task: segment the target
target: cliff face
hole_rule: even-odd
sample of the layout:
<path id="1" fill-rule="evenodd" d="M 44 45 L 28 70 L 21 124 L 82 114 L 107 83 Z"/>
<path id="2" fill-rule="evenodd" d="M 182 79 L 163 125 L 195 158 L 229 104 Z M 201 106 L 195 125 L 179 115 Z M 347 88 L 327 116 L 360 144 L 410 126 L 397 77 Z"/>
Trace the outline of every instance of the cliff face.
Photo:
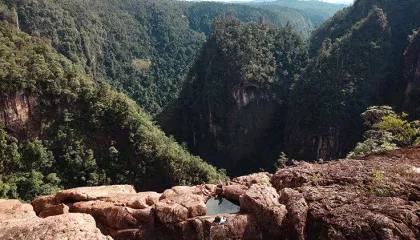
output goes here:
<path id="1" fill-rule="evenodd" d="M 390 105 L 396 109 L 403 110 L 404 89 L 409 93 L 418 79 L 416 75 L 418 60 L 417 39 L 412 42 L 410 49 L 406 51 L 405 61 L 403 54 L 408 44 L 407 36 L 411 34 L 413 29 L 418 28 L 420 22 L 419 1 L 409 1 L 404 2 L 393 0 L 387 1 L 365 0 L 358 0 L 350 7 L 338 13 L 315 31 L 311 39 L 311 50 L 314 57 L 299 80 L 295 83 L 291 94 L 285 138 L 285 152 L 290 158 L 307 160 L 326 159 L 335 159 L 343 157 L 355 147 L 356 143 L 360 141 L 364 130 L 364 126 L 360 116 L 370 105 Z M 403 72 L 404 61 L 407 69 L 405 78 Z M 412 99 L 419 99 L 413 95 Z"/>
<path id="2" fill-rule="evenodd" d="M 289 25 L 279 29 L 262 21 L 258 23 L 244 23 L 226 16 L 222 16 L 216 19 L 213 34 L 204 47 L 189 75 L 174 109 L 164 114 L 160 122 L 166 133 L 174 135 L 179 142 L 186 142 L 189 149 L 202 157 L 208 162 L 222 168 L 226 168 L 231 176 L 242 174 L 258 170 L 259 168 L 272 169 L 282 150 L 283 140 L 283 133 L 288 95 L 290 84 L 303 67 L 307 58 L 306 46 L 301 37 L 295 33 Z"/>
<path id="3" fill-rule="evenodd" d="M 19 239 L 43 238 L 47 232 L 50 239 L 57 239 L 68 230 L 55 231 L 56 227 L 61 228 L 64 220 L 68 219 L 71 229 L 80 229 L 77 233 L 84 234 L 85 239 L 103 239 L 105 234 L 117 239 L 201 239 L 205 240 L 234 239 L 309 239 L 420 239 L 420 231 L 420 148 L 413 148 L 395 151 L 386 155 L 370 156 L 356 160 L 343 159 L 325 164 L 315 164 L 301 163 L 289 168 L 281 169 L 274 174 L 260 173 L 235 178 L 221 189 L 209 184 L 205 186 L 208 192 L 212 191 L 240 205 L 240 211 L 236 213 L 221 213 L 217 215 L 227 217 L 227 221 L 219 224 L 215 220 L 216 215 L 207 215 L 206 201 L 211 197 L 203 195 L 197 187 L 177 186 L 160 193 L 152 192 L 136 192 L 132 186 L 124 185 L 78 188 L 61 191 L 55 195 L 39 197 L 32 202 L 33 209 L 28 205 L 18 204 L 16 200 L 0 200 L 0 237 L 17 236 L 18 232 L 23 232 Z M 92 216 L 102 234 L 95 232 Z M 73 221 L 79 217 L 79 225 Z M 20 220 L 16 221 L 18 215 Z"/>
<path id="4" fill-rule="evenodd" d="M 18 92 L 10 96 L 6 96 L 0 97 L 0 122 L 3 123 L 9 134 L 20 137 L 24 137 L 30 135 L 31 126 L 30 122 L 33 108 L 35 102 L 34 98 L 23 92 Z"/>
<path id="5" fill-rule="evenodd" d="M 405 92 L 405 100 L 406 106 L 409 110 L 411 114 L 413 114 L 417 119 L 420 115 L 420 83 L 420 34 L 417 34 L 412 40 L 405 52 L 404 57 L 405 57 L 404 66 L 404 75 L 407 85 Z"/>

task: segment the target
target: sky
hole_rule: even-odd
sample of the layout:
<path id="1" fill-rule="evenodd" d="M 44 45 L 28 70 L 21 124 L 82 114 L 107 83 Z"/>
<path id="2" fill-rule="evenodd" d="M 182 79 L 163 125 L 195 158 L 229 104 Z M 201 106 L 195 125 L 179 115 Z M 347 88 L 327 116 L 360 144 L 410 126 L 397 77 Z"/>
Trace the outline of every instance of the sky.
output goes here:
<path id="1" fill-rule="evenodd" d="M 325 2 L 336 3 L 351 3 L 355 0 L 324 0 Z M 249 2 L 253 0 L 203 0 L 206 1 L 210 1 L 227 2 L 233 2 L 231 1 L 240 2 Z"/>

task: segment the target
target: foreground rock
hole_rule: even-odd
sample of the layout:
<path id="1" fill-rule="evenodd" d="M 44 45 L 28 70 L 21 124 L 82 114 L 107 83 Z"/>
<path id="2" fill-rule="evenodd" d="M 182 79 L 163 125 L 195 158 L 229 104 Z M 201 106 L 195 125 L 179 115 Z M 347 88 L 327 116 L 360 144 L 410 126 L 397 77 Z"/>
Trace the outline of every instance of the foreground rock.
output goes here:
<path id="1" fill-rule="evenodd" d="M 0 239 L 5 240 L 13 240 L 17 239 L 24 240 L 30 240 L 41 239 L 48 240 L 75 239 L 79 240 L 86 239 L 95 239 L 99 240 L 112 239 L 111 237 L 103 235 L 97 227 L 95 221 L 92 216 L 85 214 L 78 214 L 74 213 L 61 215 L 47 218 L 40 218 L 36 216 L 30 204 L 23 204 L 15 200 L 0 200 Z"/>
<path id="2" fill-rule="evenodd" d="M 420 173 L 416 171 L 420 166 L 420 147 L 411 149 L 399 150 L 385 155 L 371 156 L 356 160 L 342 160 L 324 164 L 312 164 L 304 163 L 294 167 L 278 171 L 271 179 L 273 186 L 280 192 L 280 202 L 286 205 L 288 211 L 289 231 L 295 232 L 297 238 L 302 239 L 420 239 Z"/>
<path id="3" fill-rule="evenodd" d="M 205 186 L 208 191 L 216 189 L 220 195 L 240 204 L 240 212 L 235 214 L 218 214 L 227 218 L 227 222 L 219 223 L 215 221 L 216 215 L 206 216 L 207 210 L 205 203 L 210 198 L 195 187 L 179 186 L 166 190 L 161 194 L 154 192 L 136 193 L 133 187 L 127 185 L 81 188 L 65 190 L 54 195 L 39 197 L 32 202 L 35 213 L 30 205 L 14 200 L 0 200 L 0 239 L 83 239 L 107 239 L 106 234 L 116 239 L 160 239 L 165 240 L 190 239 L 194 240 L 245 239 L 284 239 L 288 240 L 337 239 L 420 239 L 420 147 L 398 151 L 379 156 L 370 156 L 356 160 L 341 160 L 323 164 L 302 163 L 292 167 L 280 170 L 274 174 L 260 173 L 233 179 L 230 185 L 225 185 L 221 189 L 209 184 Z"/>

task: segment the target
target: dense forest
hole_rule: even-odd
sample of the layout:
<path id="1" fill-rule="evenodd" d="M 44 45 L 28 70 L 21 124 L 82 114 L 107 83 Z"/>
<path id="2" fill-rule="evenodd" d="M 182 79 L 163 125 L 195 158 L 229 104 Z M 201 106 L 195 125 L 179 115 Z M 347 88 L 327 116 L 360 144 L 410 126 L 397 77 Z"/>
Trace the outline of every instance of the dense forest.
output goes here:
<path id="1" fill-rule="evenodd" d="M 303 38 L 289 25 L 278 28 L 262 20 L 258 23 L 252 22 L 244 23 L 233 17 L 222 15 L 215 20 L 213 27 L 213 34 L 204 47 L 200 56 L 193 66 L 177 102 L 168 108 L 162 115 L 160 122 L 166 132 L 175 135 L 179 141 L 187 141 L 191 151 L 199 154 L 210 162 L 228 169 L 237 173 L 260 167 L 268 168 L 272 167 L 273 163 L 265 160 L 276 158 L 283 147 L 282 142 L 289 91 L 291 85 L 302 71 L 307 62 L 307 46 Z"/>
<path id="2" fill-rule="evenodd" d="M 383 1 L 367 0 L 358 0 L 354 5 L 339 12 L 320 27 L 315 30 L 310 40 L 312 59 L 305 72 L 298 81 L 294 84 L 292 92 L 285 137 L 286 152 L 292 157 L 302 159 L 334 159 L 338 157 L 343 157 L 354 148 L 356 142 L 360 141 L 365 129 L 360 115 L 371 105 L 390 105 L 400 112 L 406 110 L 415 117 L 415 114 L 404 107 L 404 101 L 409 96 L 404 94 L 408 82 L 412 80 L 404 76 L 404 68 L 416 69 L 416 63 L 404 63 L 406 51 L 414 30 L 420 28 L 420 3 L 415 0 L 402 1 L 392 0 Z"/>
<path id="3" fill-rule="evenodd" d="M 159 190 L 177 184 L 195 184 L 202 181 L 213 182 L 232 176 L 264 169 L 270 171 L 289 163 L 291 159 L 314 161 L 359 156 L 418 144 L 420 109 L 420 4 L 417 0 L 357 0 L 354 4 L 339 11 L 344 6 L 312 1 L 282 0 L 264 3 L 232 4 L 163 0 L 154 1 L 146 0 L 3 0 L 0 8 L 0 197 L 28 199 L 69 187 L 125 183 L 134 184 L 138 190 Z"/>
<path id="4" fill-rule="evenodd" d="M 149 116 L 124 94 L 116 92 L 104 83 L 96 83 L 77 66 L 61 55 L 47 42 L 42 39 L 30 36 L 16 28 L 16 12 L 0 4 L 0 104 L 1 108 L 0 147 L 0 198 L 18 198 L 26 200 L 32 199 L 36 196 L 53 192 L 60 188 L 121 183 L 134 184 L 137 189 L 162 189 L 175 184 L 191 184 L 203 181 L 215 182 L 226 177 L 223 171 L 219 172 L 213 167 L 203 162 L 199 157 L 193 156 L 171 138 L 166 137 L 164 133 L 154 124 Z"/>
<path id="5" fill-rule="evenodd" d="M 82 67 L 96 81 L 109 83 L 117 90 L 125 93 L 151 114 L 157 114 L 170 102 L 177 97 L 190 67 L 205 41 L 211 32 L 211 25 L 214 18 L 223 13 L 235 16 L 243 21 L 258 21 L 262 16 L 268 21 L 277 26 L 289 23 L 298 28 L 301 34 L 308 37 L 314 26 L 314 22 L 298 9 L 278 5 L 271 7 L 253 6 L 234 4 L 212 3 L 198 3 L 169 0 L 125 0 L 121 1 L 113 0 L 69 0 L 4 0 L 5 4 L 16 11 L 19 20 L 18 25 L 21 30 L 31 35 L 47 39 L 58 52 Z M 332 11 L 325 13 L 319 10 L 317 12 L 326 18 L 333 15 Z M 334 4 L 328 4 L 320 9 L 327 9 Z"/>
<path id="6" fill-rule="evenodd" d="M 177 140 L 187 142 L 190 150 L 212 163 L 226 168 L 234 175 L 256 171 L 260 168 L 273 170 L 288 158 L 313 161 L 334 159 L 346 156 L 360 143 L 352 156 L 409 146 L 413 143 L 418 133 L 416 122 L 409 122 L 418 119 L 419 54 L 418 29 L 420 25 L 420 3 L 416 1 L 386 1 L 358 0 L 351 6 L 340 11 L 315 30 L 307 43 L 299 38 L 296 32 L 286 28 L 264 32 L 267 25 L 262 24 L 233 22 L 223 27 L 216 25 L 213 33 L 191 71 L 180 97 L 180 101 L 164 113 L 160 121 L 165 131 L 173 134 Z M 382 123 L 380 117 L 375 123 L 367 124 L 361 115 L 372 105 L 389 105 L 396 111 L 405 114 L 377 114 L 388 118 Z"/>

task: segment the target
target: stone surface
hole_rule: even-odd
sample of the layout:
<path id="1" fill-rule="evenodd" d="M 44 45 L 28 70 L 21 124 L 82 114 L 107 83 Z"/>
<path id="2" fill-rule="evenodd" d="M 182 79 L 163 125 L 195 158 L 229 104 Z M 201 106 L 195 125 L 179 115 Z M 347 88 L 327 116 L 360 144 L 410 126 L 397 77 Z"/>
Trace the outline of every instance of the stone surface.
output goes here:
<path id="1" fill-rule="evenodd" d="M 286 216 L 287 212 L 285 205 L 280 204 L 279 200 L 279 196 L 275 189 L 271 187 L 262 185 L 252 185 L 249 190 L 247 190 L 245 194 L 240 197 L 240 205 L 241 211 L 247 212 L 253 215 L 262 229 L 264 229 L 269 236 L 272 237 L 279 236 L 281 232 L 281 228 L 283 227 L 283 222 Z"/>
<path id="2" fill-rule="evenodd" d="M 155 205 L 155 207 L 156 215 L 158 220 L 163 224 L 173 224 L 179 222 L 185 221 L 188 217 L 188 209 L 180 204 L 173 202 L 160 202 Z"/>
<path id="3" fill-rule="evenodd" d="M 280 203 L 285 204 L 288 211 L 285 230 L 297 236 L 293 239 L 420 239 L 420 212 L 419 197 L 420 174 L 412 170 L 420 167 L 420 148 L 410 148 L 396 151 L 381 155 L 374 155 L 355 160 L 343 160 L 335 161 L 324 164 L 300 164 L 294 167 L 283 169 L 275 173 L 271 181 L 273 185 L 280 193 Z"/>
<path id="4" fill-rule="evenodd" d="M 68 214 L 69 212 L 69 208 L 67 205 L 63 204 L 57 204 L 59 205 L 54 205 L 44 210 L 39 213 L 39 217 L 44 218 L 48 217 L 53 216 L 64 214 Z"/>
<path id="5" fill-rule="evenodd" d="M 114 205 L 125 206 L 135 209 L 143 209 L 148 208 L 152 206 L 159 201 L 161 194 L 154 192 L 142 192 L 138 193 L 134 193 L 124 194 L 119 195 L 109 198 L 102 199 L 102 201 L 109 202 L 113 203 Z"/>
<path id="6" fill-rule="evenodd" d="M 56 204 L 70 202 L 85 201 L 96 200 L 113 197 L 118 196 L 125 194 L 136 193 L 134 186 L 130 185 L 115 185 L 111 186 L 87 187 L 75 188 L 58 192 L 55 196 Z"/>
<path id="7" fill-rule="evenodd" d="M 280 191 L 279 196 L 280 194 L 279 202 L 285 205 L 287 210 L 286 221 L 285 226 L 286 224 L 284 231 L 286 232 L 282 235 L 291 236 L 295 236 L 295 239 L 301 240 L 305 239 L 304 229 L 306 225 L 308 206 L 307 202 L 306 202 L 303 194 L 296 190 L 285 188 Z"/>
<path id="8" fill-rule="evenodd" d="M 261 173 L 256 173 L 244 176 L 237 177 L 233 179 L 232 179 L 231 183 L 235 184 L 240 184 L 248 186 L 255 184 L 265 185 L 264 184 L 270 185 L 271 174 L 270 174 L 266 172 L 259 172 Z"/>
<path id="9" fill-rule="evenodd" d="M 34 199 L 31 204 L 32 204 L 33 208 L 36 213 L 40 213 L 40 212 L 45 210 L 50 207 L 57 205 L 55 199 L 55 195 L 50 195 L 46 196 L 42 196 Z"/>
<path id="10" fill-rule="evenodd" d="M 248 188 L 247 186 L 238 184 L 233 184 L 235 185 L 231 185 L 223 186 L 221 195 L 225 198 L 234 202 L 239 203 L 239 200 L 240 196 L 244 194 Z"/>
<path id="11" fill-rule="evenodd" d="M 16 220 L 28 218 L 32 217 L 36 217 L 36 215 L 34 211 L 33 212 L 33 207 L 29 204 L 24 204 L 17 200 L 10 200 L 0 199 L 0 223 L 7 220 L 12 219 Z"/>
<path id="12" fill-rule="evenodd" d="M 81 239 L 111 240 L 111 237 L 103 235 L 97 227 L 95 222 L 92 216 L 85 214 L 77 214 L 73 213 L 45 218 L 40 218 L 36 216 L 31 205 L 21 203 L 16 200 L 0 200 L 0 239 L 5 240 L 34 240 L 38 239 L 51 240 L 61 240 L 68 239 L 83 240 Z"/>
<path id="13" fill-rule="evenodd" d="M 204 195 L 194 187 L 177 186 L 167 190 L 162 194 L 151 192 L 136 193 L 131 186 L 112 186 L 71 189 L 59 192 L 56 196 L 39 197 L 32 202 L 33 207 L 15 200 L 0 200 L 0 239 L 107 239 L 106 234 L 116 239 L 155 239 L 159 240 L 184 239 L 192 240 L 241 239 L 283 239 L 287 240 L 350 239 L 420 239 L 420 170 L 420 148 L 411 148 L 380 155 L 374 155 L 355 160 L 341 160 L 320 164 L 299 163 L 295 166 L 280 170 L 272 175 L 261 173 L 240 177 L 232 181 L 232 185 L 223 186 L 223 197 L 239 200 L 241 212 L 234 214 L 218 214 L 228 217 L 228 221 L 220 225 L 214 222 L 216 215 L 206 216 L 207 211 L 205 203 L 209 197 Z M 267 184 L 264 176 L 271 177 L 270 181 L 272 185 Z M 212 189 L 214 185 L 207 184 L 205 188 Z M 37 217 L 35 211 L 43 218 Z"/>

